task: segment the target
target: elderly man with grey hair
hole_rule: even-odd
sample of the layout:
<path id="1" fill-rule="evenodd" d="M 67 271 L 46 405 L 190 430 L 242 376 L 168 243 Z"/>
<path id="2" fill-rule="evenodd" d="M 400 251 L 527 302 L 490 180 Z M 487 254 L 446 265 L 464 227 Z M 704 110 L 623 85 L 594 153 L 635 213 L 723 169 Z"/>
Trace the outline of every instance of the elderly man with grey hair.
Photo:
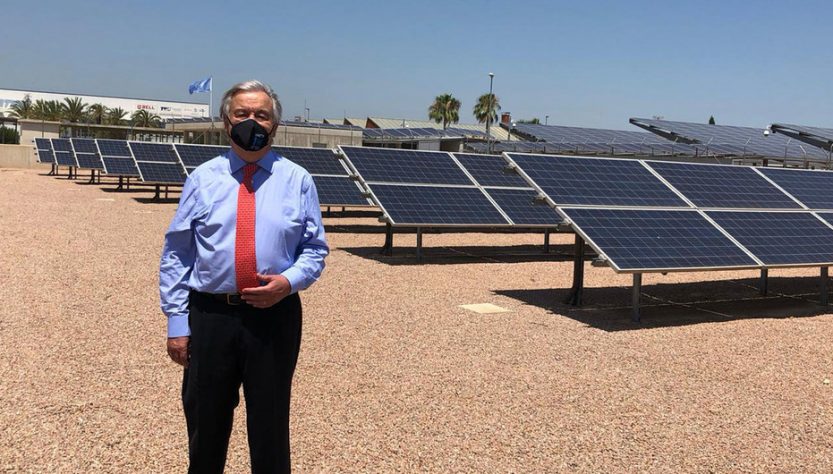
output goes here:
<path id="1" fill-rule="evenodd" d="M 248 439 L 253 473 L 290 472 L 289 415 L 291 384 L 300 346 L 302 311 L 298 292 L 310 286 L 321 275 L 328 250 L 314 181 L 304 169 L 276 153 L 270 146 L 280 121 L 282 104 L 269 86 L 259 81 L 237 83 L 223 95 L 220 113 L 232 149 L 198 167 L 186 180 L 176 212 L 166 234 L 160 266 L 160 306 L 168 318 L 167 351 L 172 360 L 184 367 L 182 396 L 189 439 L 189 473 L 221 473 L 224 469 L 234 410 L 239 401 L 239 389 L 242 384 L 246 402 Z"/>

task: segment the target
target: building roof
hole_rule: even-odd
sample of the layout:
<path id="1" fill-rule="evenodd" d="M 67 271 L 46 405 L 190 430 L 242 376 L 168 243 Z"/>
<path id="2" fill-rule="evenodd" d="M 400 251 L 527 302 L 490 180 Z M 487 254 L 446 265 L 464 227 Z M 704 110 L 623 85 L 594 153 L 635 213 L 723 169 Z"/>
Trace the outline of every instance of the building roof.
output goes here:
<path id="1" fill-rule="evenodd" d="M 396 119 L 376 117 L 368 117 L 368 122 L 371 122 L 379 128 L 399 129 L 404 128 L 428 128 L 443 129 L 442 125 L 429 120 Z M 448 125 L 457 129 L 477 131 L 486 134 L 486 124 L 463 124 L 457 123 Z M 500 127 L 496 122 L 490 128 L 491 136 L 500 141 L 508 139 L 508 132 Z"/>

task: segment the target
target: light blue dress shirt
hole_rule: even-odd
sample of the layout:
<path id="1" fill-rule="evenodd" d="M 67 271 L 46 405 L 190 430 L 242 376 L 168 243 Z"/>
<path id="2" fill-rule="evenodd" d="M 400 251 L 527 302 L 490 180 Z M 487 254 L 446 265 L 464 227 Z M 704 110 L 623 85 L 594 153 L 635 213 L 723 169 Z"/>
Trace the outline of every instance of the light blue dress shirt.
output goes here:
<path id="1" fill-rule="evenodd" d="M 218 156 L 195 169 L 185 182 L 177 210 L 166 234 L 160 265 L 160 297 L 162 310 L 168 318 L 168 337 L 190 336 L 188 302 L 190 289 L 210 293 L 236 293 L 235 250 L 237 199 L 245 162 L 231 150 L 223 156 Z M 257 164 L 258 168 L 253 178 L 256 206 L 255 241 L 258 272 L 262 274 L 280 274 L 287 278 L 293 293 L 305 289 L 318 279 L 324 267 L 324 259 L 329 251 L 325 236 L 317 193 L 313 180 L 306 170 L 270 150 Z"/>

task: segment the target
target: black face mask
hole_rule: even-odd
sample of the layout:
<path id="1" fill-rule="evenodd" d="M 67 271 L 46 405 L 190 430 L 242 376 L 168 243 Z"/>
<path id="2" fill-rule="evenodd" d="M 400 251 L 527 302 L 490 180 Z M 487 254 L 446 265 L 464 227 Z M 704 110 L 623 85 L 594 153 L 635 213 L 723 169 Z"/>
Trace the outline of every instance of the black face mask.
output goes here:
<path id="1" fill-rule="evenodd" d="M 250 118 L 242 121 L 232 126 L 230 136 L 233 142 L 242 148 L 247 151 L 258 151 L 268 145 L 270 132 L 264 128 L 256 121 Z"/>

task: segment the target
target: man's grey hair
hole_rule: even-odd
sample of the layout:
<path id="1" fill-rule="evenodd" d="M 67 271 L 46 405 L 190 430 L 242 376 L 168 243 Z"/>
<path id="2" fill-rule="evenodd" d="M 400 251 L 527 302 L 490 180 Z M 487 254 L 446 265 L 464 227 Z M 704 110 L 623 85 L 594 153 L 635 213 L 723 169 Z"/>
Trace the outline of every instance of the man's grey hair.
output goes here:
<path id="1" fill-rule="evenodd" d="M 220 117 L 225 122 L 229 122 L 230 109 L 232 98 L 239 93 L 246 92 L 264 92 L 272 99 L 272 114 L 273 120 L 276 125 L 280 122 L 282 114 L 282 106 L 277 95 L 270 86 L 258 80 L 250 80 L 235 84 L 228 90 L 223 95 L 220 107 Z"/>

